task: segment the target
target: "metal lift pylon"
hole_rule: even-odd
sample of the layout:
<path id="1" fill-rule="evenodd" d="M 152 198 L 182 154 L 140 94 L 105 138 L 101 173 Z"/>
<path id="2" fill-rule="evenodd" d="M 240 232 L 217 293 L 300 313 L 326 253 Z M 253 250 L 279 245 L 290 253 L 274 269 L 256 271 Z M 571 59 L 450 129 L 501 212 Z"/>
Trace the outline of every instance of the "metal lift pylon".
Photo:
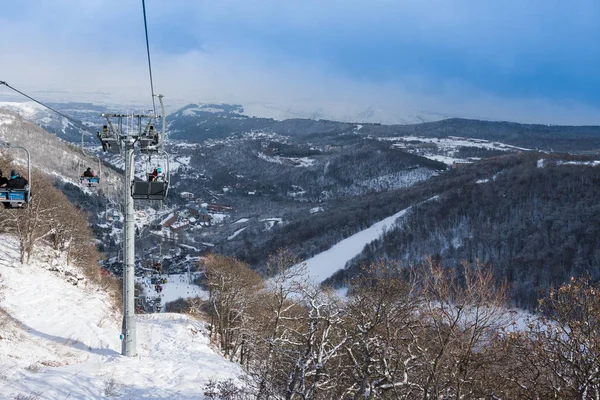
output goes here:
<path id="1" fill-rule="evenodd" d="M 123 207 L 124 220 L 123 231 L 123 314 L 121 338 L 122 342 L 122 349 L 121 354 L 128 357 L 133 357 L 137 355 L 134 282 L 135 276 L 135 237 L 134 214 L 134 200 L 132 193 L 134 178 L 134 152 L 136 143 L 141 143 L 139 139 L 144 139 L 145 134 L 142 130 L 142 120 L 148 118 L 150 122 L 160 116 L 152 114 L 136 114 L 132 115 L 122 114 L 102 114 L 107 120 L 107 125 L 104 125 L 102 133 L 98 132 L 98 137 L 102 143 L 104 151 L 108 151 L 120 153 L 124 150 L 123 154 L 125 163 L 124 180 Z M 137 132 L 123 132 L 123 118 L 130 118 L 138 119 Z M 161 149 L 165 128 L 163 107 L 163 131 L 157 144 Z M 111 119 L 117 119 L 116 128 L 112 123 Z M 159 98 L 162 105 L 162 94 Z"/>

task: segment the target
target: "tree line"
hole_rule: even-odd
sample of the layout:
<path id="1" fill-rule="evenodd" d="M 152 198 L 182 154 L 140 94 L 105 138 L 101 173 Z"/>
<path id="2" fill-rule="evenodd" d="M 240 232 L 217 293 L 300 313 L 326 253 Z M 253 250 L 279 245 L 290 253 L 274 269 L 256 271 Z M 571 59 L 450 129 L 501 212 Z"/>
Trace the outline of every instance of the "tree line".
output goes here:
<path id="1" fill-rule="evenodd" d="M 400 268 L 398 263 L 384 261 L 365 267 L 363 273 L 352 280 L 347 294 L 342 298 L 333 291 L 306 281 L 304 266 L 289 251 L 280 251 L 269 259 L 267 267 L 273 277 L 266 281 L 238 259 L 217 255 L 208 256 L 201 266 L 209 296 L 207 301 L 196 299 L 186 304 L 186 310 L 209 320 L 210 337 L 226 357 L 242 365 L 247 373 L 244 383 L 212 382 L 206 386 L 205 396 L 215 399 L 484 399 L 547 399 L 597 399 L 600 393 L 600 298 L 596 295 L 600 285 L 591 283 L 589 278 L 576 278 L 552 290 L 539 305 L 540 315 L 520 320 L 508 310 L 507 285 L 498 285 L 490 268 L 478 263 L 464 263 L 448 269 L 432 258 L 413 268 Z"/>

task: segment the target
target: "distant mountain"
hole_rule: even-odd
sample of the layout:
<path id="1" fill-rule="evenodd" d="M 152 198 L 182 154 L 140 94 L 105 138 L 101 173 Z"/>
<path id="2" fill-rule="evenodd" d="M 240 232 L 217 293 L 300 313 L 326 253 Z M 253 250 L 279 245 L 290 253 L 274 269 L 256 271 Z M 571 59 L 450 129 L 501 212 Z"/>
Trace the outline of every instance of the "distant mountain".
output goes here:
<path id="1" fill-rule="evenodd" d="M 324 136 L 351 134 L 376 137 L 415 136 L 433 138 L 442 138 L 451 136 L 487 140 L 535 150 L 594 154 L 600 151 L 600 126 L 566 126 L 525 124 L 452 118 L 429 113 L 427 117 L 410 118 L 403 125 L 384 125 L 377 123 L 367 123 L 370 119 L 357 117 L 354 122 L 343 122 L 319 119 L 320 115 L 315 113 L 316 119 L 306 118 L 271 118 L 250 116 L 254 114 L 268 115 L 269 113 L 257 112 L 257 104 L 251 104 L 249 108 L 238 104 L 190 104 L 168 115 L 169 139 L 200 143 L 207 139 L 222 138 L 252 132 L 262 132 L 295 137 L 301 140 L 313 142 Z M 68 141 L 77 142 L 81 141 L 81 131 L 78 125 L 33 102 L 0 102 L 0 108 L 8 108 L 18 113 L 25 119 L 41 126 L 45 129 Z M 90 127 L 91 133 L 100 128 L 104 121 L 99 115 L 103 112 L 121 111 L 132 108 L 127 106 L 110 106 L 73 102 L 69 103 L 50 103 L 49 105 Z M 86 135 L 86 141 L 95 145 L 95 138 Z M 302 114 L 289 114 L 289 116 L 297 116 Z"/>
<path id="2" fill-rule="evenodd" d="M 583 153 L 595 153 L 600 151 L 600 126 L 567 126 L 537 125 L 462 119 L 455 118 L 437 121 L 402 125 L 387 125 L 368 123 L 355 123 L 307 119 L 295 119 L 277 120 L 270 118 L 250 117 L 244 114 L 244 108 L 240 105 L 191 104 L 169 115 L 170 138 L 198 143 L 206 139 L 226 137 L 247 132 L 258 131 L 291 136 L 298 139 L 314 142 L 325 136 L 352 134 L 357 134 L 366 137 L 386 137 L 413 136 L 433 138 L 442 138 L 451 136 L 496 141 L 511 145 L 535 150 Z"/>

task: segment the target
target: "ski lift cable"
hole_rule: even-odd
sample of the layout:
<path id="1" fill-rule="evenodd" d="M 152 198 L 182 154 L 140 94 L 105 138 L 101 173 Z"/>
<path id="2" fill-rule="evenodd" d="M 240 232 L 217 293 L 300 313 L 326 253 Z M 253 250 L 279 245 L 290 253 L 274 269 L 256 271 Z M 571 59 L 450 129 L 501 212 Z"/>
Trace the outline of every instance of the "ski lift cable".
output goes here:
<path id="1" fill-rule="evenodd" d="M 91 132 L 88 131 L 88 127 L 80 121 L 57 110 L 38 100 L 15 88 L 4 81 L 0 81 L 0 85 L 3 85 L 16 92 L 31 100 L 40 105 L 48 109 L 65 118 L 73 123 L 77 125 L 85 131 L 86 131 L 88 135 L 94 137 Z"/>
<path id="2" fill-rule="evenodd" d="M 90 157 L 90 155 L 85 151 L 84 142 L 84 135 L 85 131 L 83 130 L 82 129 L 81 142 L 81 148 L 82 154 L 86 157 Z M 101 177 L 102 173 L 102 160 L 97 155 L 93 154 L 91 156 L 95 157 L 98 161 L 98 176 Z"/>
<path id="3" fill-rule="evenodd" d="M 142 0 L 142 4 L 144 21 L 145 36 L 146 42 L 147 54 L 149 71 L 151 91 L 152 98 L 153 110 L 154 114 L 156 114 L 155 97 L 153 85 L 153 81 L 151 63 L 148 34 L 147 23 L 146 15 L 145 0 Z"/>

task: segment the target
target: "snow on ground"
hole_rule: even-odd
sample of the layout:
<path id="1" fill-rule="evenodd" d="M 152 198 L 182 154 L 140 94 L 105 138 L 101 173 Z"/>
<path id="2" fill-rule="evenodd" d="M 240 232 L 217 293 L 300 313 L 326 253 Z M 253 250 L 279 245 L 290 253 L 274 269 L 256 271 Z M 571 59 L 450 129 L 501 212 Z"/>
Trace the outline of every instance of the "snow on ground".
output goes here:
<path id="1" fill-rule="evenodd" d="M 267 218 L 259 220 L 264 223 L 265 221 L 265 228 L 266 230 L 270 230 L 273 226 L 277 224 L 281 225 L 283 221 L 283 219 L 281 218 Z"/>
<path id="2" fill-rule="evenodd" d="M 447 165 L 452 165 L 456 162 L 464 162 L 468 161 L 464 159 L 447 156 L 439 155 L 423 155 L 423 156 L 432 160 L 438 161 L 443 163 Z"/>
<path id="3" fill-rule="evenodd" d="M 317 212 L 322 212 L 324 211 L 323 207 L 314 207 L 309 210 L 310 214 L 319 213 Z"/>
<path id="4" fill-rule="evenodd" d="M 26 119 L 30 119 L 37 114 L 42 111 L 47 111 L 44 107 L 32 101 L 25 102 L 0 102 L 0 108 L 6 108 L 12 111 L 19 113 L 22 117 Z"/>
<path id="5" fill-rule="evenodd" d="M 563 160 L 551 161 L 544 159 L 539 159 L 537 162 L 537 168 L 543 168 L 547 165 L 549 164 L 553 164 L 558 166 L 563 165 L 578 165 L 596 167 L 596 166 L 600 165 L 600 161 L 596 160 L 590 161 L 565 161 Z"/>
<path id="6" fill-rule="evenodd" d="M 290 165 L 297 167 L 307 167 L 312 166 L 315 162 L 315 160 L 307 157 L 288 157 L 272 156 L 268 156 L 261 152 L 258 152 L 258 156 L 259 158 L 269 162 L 281 164 Z"/>
<path id="7" fill-rule="evenodd" d="M 170 160 L 169 163 L 169 169 L 171 173 L 176 173 L 182 165 L 186 166 L 190 166 L 189 165 L 191 158 L 190 156 L 176 156 L 174 160 Z"/>
<path id="8" fill-rule="evenodd" d="M 180 148 L 193 149 L 199 147 L 201 147 L 201 145 L 196 143 L 191 143 L 181 142 L 177 141 L 177 142 L 167 140 L 166 143 L 172 146 L 178 147 Z"/>
<path id="9" fill-rule="evenodd" d="M 212 222 L 215 224 L 223 223 L 229 216 L 228 214 L 220 213 L 209 213 L 212 219 Z"/>
<path id="10" fill-rule="evenodd" d="M 240 218 L 240 219 L 234 222 L 234 224 L 243 223 L 245 223 L 249 221 L 249 219 L 247 218 Z"/>
<path id="11" fill-rule="evenodd" d="M 227 240 L 231 240 L 233 239 L 246 229 L 248 227 L 244 227 L 240 229 L 239 229 L 232 234 L 233 235 L 228 236 Z"/>
<path id="12" fill-rule="evenodd" d="M 378 238 L 384 233 L 386 229 L 394 225 L 397 219 L 403 216 L 410 209 L 407 208 L 374 224 L 370 227 L 351 236 L 343 240 L 324 252 L 320 253 L 305 261 L 307 267 L 307 271 L 311 278 L 318 282 L 322 282 L 336 272 L 344 267 L 346 263 L 361 252 L 366 244 L 370 243 Z"/>
<path id="13" fill-rule="evenodd" d="M 1 116 L 0 114 L 0 125 L 10 125 L 14 123 L 16 119 L 14 116 L 6 114 L 2 114 Z"/>
<path id="14" fill-rule="evenodd" d="M 391 147 L 401 148 L 424 157 L 451 165 L 455 162 L 463 162 L 467 160 L 455 157 L 454 156 L 458 148 L 463 147 L 473 147 L 491 150 L 512 151 L 529 151 L 530 149 L 505 144 L 497 142 L 490 142 L 486 140 L 462 137 L 456 137 L 452 136 L 445 138 L 431 138 L 412 136 L 405 136 L 401 137 L 385 137 L 378 139 L 381 140 L 394 142 Z M 431 152 L 426 147 L 418 148 L 413 147 L 415 142 L 426 144 L 435 144 L 436 151 Z"/>
<path id="15" fill-rule="evenodd" d="M 104 399 L 112 392 L 112 396 L 127 399 L 203 399 L 203 386 L 211 379 L 235 379 L 243 373 L 239 366 L 224 359 L 211 349 L 205 325 L 186 316 L 175 314 L 137 315 L 137 356 L 130 358 L 121 356 L 120 329 L 121 321 L 109 305 L 108 297 L 103 291 L 90 285 L 86 287 L 74 286 L 66 282 L 64 276 L 48 269 L 51 252 L 35 257 L 30 264 L 22 265 L 18 263 L 18 243 L 11 237 L 2 237 L 0 249 L 0 272 L 4 281 L 4 298 L 0 305 L 5 312 L 7 322 L 0 325 L 0 398 L 33 398 L 41 400 L 70 399 Z"/>
<path id="16" fill-rule="evenodd" d="M 595 160 L 593 161 L 586 161 L 588 162 L 580 161 L 558 161 L 557 160 L 556 165 L 579 165 L 592 166 L 594 167 L 600 165 L 600 161 Z"/>
<path id="17" fill-rule="evenodd" d="M 163 311 L 166 303 L 174 301 L 180 298 L 194 298 L 198 297 L 204 299 L 208 299 L 208 293 L 192 282 L 196 276 L 193 272 L 191 275 L 185 274 L 154 275 L 158 277 L 167 279 L 167 283 L 162 283 L 162 290 L 159 294 L 155 290 L 155 285 L 150 284 L 150 277 L 136 277 L 136 282 L 141 283 L 144 295 L 151 298 L 161 297 L 161 303 L 163 306 Z"/>

